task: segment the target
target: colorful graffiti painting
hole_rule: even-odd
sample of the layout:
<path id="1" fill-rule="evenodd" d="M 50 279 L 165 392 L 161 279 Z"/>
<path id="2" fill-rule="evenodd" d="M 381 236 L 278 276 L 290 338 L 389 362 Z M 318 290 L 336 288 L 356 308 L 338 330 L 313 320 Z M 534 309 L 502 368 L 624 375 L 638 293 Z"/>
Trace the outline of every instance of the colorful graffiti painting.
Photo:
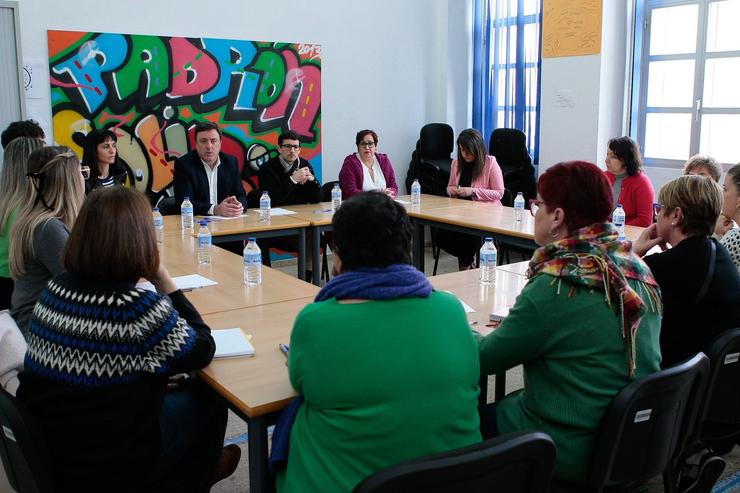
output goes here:
<path id="1" fill-rule="evenodd" d="M 247 191 L 257 186 L 257 171 L 277 146 L 277 135 L 288 129 L 298 132 L 303 145 L 302 156 L 310 161 L 321 179 L 321 46 L 315 45 L 216 39 L 60 31 L 48 31 L 48 39 L 54 140 L 59 144 L 71 146 L 81 157 L 85 135 L 93 128 L 113 128 L 118 136 L 118 151 L 136 188 L 156 196 L 166 193 L 171 186 L 174 160 L 195 146 L 191 129 L 197 121 L 206 120 L 219 124 L 224 132 L 222 150 L 237 157 Z"/>

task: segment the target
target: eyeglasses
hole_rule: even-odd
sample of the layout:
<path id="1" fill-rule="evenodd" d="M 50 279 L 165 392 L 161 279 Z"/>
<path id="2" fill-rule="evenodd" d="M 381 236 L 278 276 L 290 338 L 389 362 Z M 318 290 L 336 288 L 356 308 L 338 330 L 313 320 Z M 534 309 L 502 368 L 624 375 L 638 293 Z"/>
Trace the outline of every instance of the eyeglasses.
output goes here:
<path id="1" fill-rule="evenodd" d="M 300 149 L 301 145 L 284 144 L 280 146 L 287 150 L 296 150 Z"/>
<path id="2" fill-rule="evenodd" d="M 375 147 L 376 143 L 373 141 L 363 141 L 358 144 L 360 148 L 361 147 L 370 148 Z"/>
<path id="3" fill-rule="evenodd" d="M 88 166 L 81 166 L 80 169 L 82 175 L 84 179 L 89 179 L 90 175 L 90 167 Z"/>
<path id="4" fill-rule="evenodd" d="M 653 204 L 653 208 L 654 216 L 656 216 L 657 217 L 662 211 L 665 207 L 661 204 L 659 203 L 655 203 Z"/>
<path id="5" fill-rule="evenodd" d="M 530 199 L 529 203 L 531 216 L 532 215 L 534 217 L 541 206 L 545 204 L 543 201 L 536 199 Z"/>

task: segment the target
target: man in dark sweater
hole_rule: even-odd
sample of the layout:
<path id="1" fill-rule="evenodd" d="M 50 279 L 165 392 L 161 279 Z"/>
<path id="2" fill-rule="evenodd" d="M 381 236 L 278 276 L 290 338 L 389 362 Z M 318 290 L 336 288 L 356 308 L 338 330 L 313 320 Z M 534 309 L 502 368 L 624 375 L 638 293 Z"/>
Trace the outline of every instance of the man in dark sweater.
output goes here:
<path id="1" fill-rule="evenodd" d="M 299 157 L 301 146 L 298 135 L 293 131 L 288 131 L 281 134 L 278 138 L 278 147 L 279 155 L 269 160 L 259 171 L 259 186 L 261 192 L 267 191 L 271 199 L 271 206 L 276 207 L 320 202 L 322 198 L 322 192 L 320 183 L 315 177 L 313 169 L 309 161 Z M 278 238 L 261 242 L 264 247 L 272 247 L 291 252 L 298 250 L 297 238 Z M 307 246 L 307 261 L 312 259 L 310 242 Z M 307 263 L 307 267 L 310 273 L 311 265 Z"/>
<path id="2" fill-rule="evenodd" d="M 275 207 L 320 202 L 322 198 L 321 186 L 315 177 L 313 168 L 307 160 L 299 157 L 301 147 L 298 135 L 292 131 L 287 131 L 278 137 L 278 156 L 269 160 L 259 171 L 259 185 L 262 192 L 267 191 L 271 199 L 271 205 Z"/>

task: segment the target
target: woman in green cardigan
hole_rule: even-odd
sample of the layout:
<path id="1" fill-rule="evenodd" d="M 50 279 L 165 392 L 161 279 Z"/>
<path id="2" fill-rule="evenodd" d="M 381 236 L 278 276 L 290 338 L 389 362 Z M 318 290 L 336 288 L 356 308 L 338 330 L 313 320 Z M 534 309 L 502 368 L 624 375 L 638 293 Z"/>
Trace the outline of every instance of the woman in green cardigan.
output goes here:
<path id="1" fill-rule="evenodd" d="M 522 364 L 524 368 L 524 388 L 481 410 L 483 438 L 515 431 L 536 430 L 548 433 L 555 440 L 558 450 L 555 475 L 560 479 L 577 483 L 585 480 L 591 450 L 604 410 L 618 391 L 633 379 L 658 371 L 660 367 L 659 335 L 661 311 L 660 291 L 648 268 L 631 250 L 631 243 L 617 241 L 617 230 L 608 221 L 612 205 L 611 187 L 601 171 L 592 163 L 570 162 L 552 166 L 538 180 L 538 199 L 531 204 L 535 218 L 535 241 L 540 247 L 532 257 L 528 272 L 529 281 L 506 318 L 496 330 L 479 341 L 481 372 L 494 374 Z"/>
<path id="2" fill-rule="evenodd" d="M 298 410 L 290 435 L 287 468 L 279 474 L 277 484 L 279 492 L 349 492 L 368 475 L 404 460 L 471 445 L 481 440 L 477 410 L 479 370 L 476 344 L 460 302 L 452 294 L 434 291 L 425 276 L 410 265 L 411 224 L 404 208 L 380 192 L 360 193 L 343 202 L 333 219 L 335 237 L 334 268 L 337 274 L 317 295 L 316 302 L 303 309 L 293 325 L 288 363 L 291 385 L 305 399 Z"/>

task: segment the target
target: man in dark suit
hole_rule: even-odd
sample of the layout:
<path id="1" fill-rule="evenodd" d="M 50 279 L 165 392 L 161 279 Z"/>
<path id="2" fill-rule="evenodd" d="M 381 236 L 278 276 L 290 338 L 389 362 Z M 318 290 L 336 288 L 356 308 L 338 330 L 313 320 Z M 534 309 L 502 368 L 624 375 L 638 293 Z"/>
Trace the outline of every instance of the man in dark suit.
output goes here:
<path id="1" fill-rule="evenodd" d="M 174 166 L 174 190 L 178 207 L 187 195 L 192 203 L 195 215 L 216 215 L 230 217 L 241 215 L 247 207 L 247 197 L 239 173 L 237 162 L 234 156 L 220 152 L 221 146 L 222 130 L 213 122 L 198 122 L 195 127 L 195 149 L 177 159 Z"/>
<path id="2" fill-rule="evenodd" d="M 293 131 L 288 131 L 283 133 L 278 137 L 279 155 L 269 160 L 259 171 L 259 186 L 261 191 L 267 191 L 270 195 L 273 206 L 295 205 L 322 202 L 322 193 L 320 183 L 315 178 L 313 168 L 307 160 L 299 157 L 301 147 L 298 135 Z"/>

